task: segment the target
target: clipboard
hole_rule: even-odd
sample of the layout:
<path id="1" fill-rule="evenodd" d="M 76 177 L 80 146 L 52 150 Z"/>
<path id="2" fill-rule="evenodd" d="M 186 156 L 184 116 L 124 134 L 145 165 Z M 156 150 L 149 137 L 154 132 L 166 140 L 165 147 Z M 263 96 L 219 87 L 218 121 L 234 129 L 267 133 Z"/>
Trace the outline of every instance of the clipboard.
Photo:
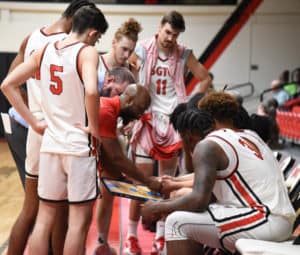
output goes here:
<path id="1" fill-rule="evenodd" d="M 120 179 L 115 179 L 104 177 L 102 177 L 101 180 L 107 190 L 114 195 L 122 197 L 124 197 L 136 200 L 144 201 L 151 200 L 155 201 L 162 200 L 162 197 L 160 193 L 155 192 L 151 191 L 148 187 L 142 184 L 134 184 L 128 181 Z"/>

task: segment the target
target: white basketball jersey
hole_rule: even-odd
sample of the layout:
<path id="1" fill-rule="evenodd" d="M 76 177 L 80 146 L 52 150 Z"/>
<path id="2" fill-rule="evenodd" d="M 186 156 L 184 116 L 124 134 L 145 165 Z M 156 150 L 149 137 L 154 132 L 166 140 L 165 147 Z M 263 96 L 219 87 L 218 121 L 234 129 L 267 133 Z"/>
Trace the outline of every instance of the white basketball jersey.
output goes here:
<path id="1" fill-rule="evenodd" d="M 173 112 L 178 103 L 177 97 L 173 80 L 172 79 L 169 74 L 169 62 L 167 56 L 159 57 L 158 56 L 155 67 L 151 71 L 151 82 L 149 90 L 151 98 L 151 105 L 150 109 L 154 112 L 160 112 L 169 115 Z M 162 53 L 159 54 L 162 56 Z"/>
<path id="2" fill-rule="evenodd" d="M 61 32 L 57 33 L 47 34 L 43 32 L 43 28 L 34 31 L 30 36 L 27 42 L 24 55 L 24 61 L 26 61 L 33 52 L 33 51 L 41 48 L 47 44 L 45 43 L 57 41 L 67 36 L 66 35 L 66 34 Z M 39 79 L 39 73 L 38 75 L 37 73 L 36 78 L 31 78 L 26 81 L 27 85 L 28 103 L 30 111 L 34 114 L 36 118 L 40 119 L 44 118 L 42 117 L 41 102 L 40 88 Z"/>
<path id="3" fill-rule="evenodd" d="M 108 65 L 107 65 L 103 56 L 101 55 L 99 55 L 99 62 L 97 71 L 98 75 L 98 86 L 99 94 L 104 85 L 104 82 L 106 74 L 110 69 Z"/>
<path id="4" fill-rule="evenodd" d="M 277 161 L 274 157 L 272 152 L 269 148 L 255 133 L 248 130 L 238 132 L 228 129 L 223 129 L 210 133 L 205 139 L 211 140 L 215 142 L 223 149 L 229 160 L 229 164 L 227 169 L 217 171 L 217 178 L 213 192 L 220 204 L 227 205 L 228 209 L 231 207 L 245 208 L 245 215 L 234 215 L 234 210 L 225 213 L 220 211 L 212 212 L 213 216 L 219 223 L 225 225 L 224 230 L 229 229 L 231 225 L 236 227 L 240 227 L 254 225 L 267 220 L 269 213 L 283 216 L 289 219 L 294 219 L 295 213 L 289 199 L 282 175 Z"/>
<path id="5" fill-rule="evenodd" d="M 51 43 L 46 48 L 41 63 L 40 71 L 41 77 L 41 84 L 42 106 L 45 117 L 48 127 L 45 132 L 42 143 L 41 152 L 65 154 L 79 156 L 89 156 L 91 149 L 89 135 L 74 125 L 87 126 L 87 116 L 85 106 L 85 91 L 84 86 L 78 73 L 78 58 L 80 51 L 86 44 L 80 43 L 75 43 L 60 49 L 56 48 L 57 43 Z"/>

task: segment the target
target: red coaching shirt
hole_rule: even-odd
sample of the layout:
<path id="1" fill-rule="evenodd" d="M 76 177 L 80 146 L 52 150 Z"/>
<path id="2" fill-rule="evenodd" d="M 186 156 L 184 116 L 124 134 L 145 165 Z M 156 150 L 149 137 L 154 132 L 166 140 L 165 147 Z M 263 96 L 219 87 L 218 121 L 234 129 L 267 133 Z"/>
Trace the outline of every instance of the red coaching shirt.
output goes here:
<path id="1" fill-rule="evenodd" d="M 116 132 L 117 128 L 117 122 L 120 110 L 120 96 L 116 96 L 112 98 L 102 97 L 100 98 L 99 119 L 99 130 L 100 136 L 110 138 L 116 138 L 117 136 Z"/>

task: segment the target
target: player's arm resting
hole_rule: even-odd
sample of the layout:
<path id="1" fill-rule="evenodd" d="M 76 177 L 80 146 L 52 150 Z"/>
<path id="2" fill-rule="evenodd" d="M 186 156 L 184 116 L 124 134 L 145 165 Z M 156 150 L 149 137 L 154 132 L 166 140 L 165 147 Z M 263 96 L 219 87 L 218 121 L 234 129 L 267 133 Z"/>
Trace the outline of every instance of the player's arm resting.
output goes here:
<path id="1" fill-rule="evenodd" d="M 176 177 L 172 177 L 167 175 L 165 175 L 161 177 L 162 183 L 162 192 L 163 194 L 167 194 L 173 191 L 178 190 L 182 188 L 191 188 L 193 187 L 194 179 L 194 174 L 192 173 L 193 174 L 188 174 Z"/>
<path id="2" fill-rule="evenodd" d="M 211 83 L 211 79 L 206 69 L 196 58 L 193 53 L 194 52 L 191 52 L 188 57 L 186 63 L 187 68 L 191 71 L 195 78 L 199 80 L 201 85 L 198 92 L 205 92 L 210 87 Z"/>
<path id="3" fill-rule="evenodd" d="M 224 169 L 222 164 L 220 167 L 219 156 L 223 153 L 221 148 L 214 142 L 204 140 L 196 145 L 193 155 L 193 162 L 195 166 L 195 175 L 193 187 L 192 192 L 187 194 L 183 196 L 172 199 L 165 200 L 153 203 L 149 203 L 149 208 L 147 204 L 145 204 L 143 210 L 142 208 L 142 213 L 146 218 L 154 220 L 154 219 L 158 219 L 171 213 L 172 212 L 179 210 L 199 212 L 206 210 L 210 201 L 212 196 L 212 192 L 215 182 L 217 169 Z"/>
<path id="4" fill-rule="evenodd" d="M 99 115 L 98 115 L 100 103 L 99 101 L 99 97 L 97 85 L 97 68 L 99 59 L 97 51 L 94 47 L 90 46 L 86 46 L 88 47 L 83 48 L 80 53 L 79 60 L 79 67 L 81 71 L 81 75 L 85 88 L 85 103 L 87 112 L 88 120 L 88 129 L 91 135 L 99 139 L 98 121 Z"/>
<path id="5" fill-rule="evenodd" d="M 33 129 L 38 133 L 42 134 L 46 126 L 42 126 L 32 114 L 22 98 L 20 87 L 30 78 L 34 76 L 39 69 L 40 61 L 41 56 L 43 52 L 43 48 L 34 52 L 27 61 L 24 62 L 17 66 L 14 70 L 10 72 L 4 80 L 1 85 L 1 89 L 3 93 L 7 98 L 11 104 L 16 110 Z"/>
<path id="6" fill-rule="evenodd" d="M 13 70 L 20 64 L 24 62 L 24 58 L 25 50 L 29 37 L 29 34 L 22 42 L 17 55 L 15 57 L 11 63 L 10 67 L 9 68 L 8 73 L 9 73 Z"/>
<path id="7" fill-rule="evenodd" d="M 126 175 L 144 184 L 154 191 L 160 191 L 161 187 L 161 183 L 156 180 L 156 178 L 146 176 L 143 172 L 138 169 L 132 161 L 125 156 L 122 150 L 120 143 L 119 144 L 118 138 L 113 138 L 103 137 L 102 135 L 101 139 L 102 143 L 102 147 L 106 156 L 110 158 L 104 160 L 109 160 L 110 164 L 112 164 L 114 168 L 114 169 L 118 169 Z M 108 170 L 105 166 L 105 164 L 103 169 Z"/>

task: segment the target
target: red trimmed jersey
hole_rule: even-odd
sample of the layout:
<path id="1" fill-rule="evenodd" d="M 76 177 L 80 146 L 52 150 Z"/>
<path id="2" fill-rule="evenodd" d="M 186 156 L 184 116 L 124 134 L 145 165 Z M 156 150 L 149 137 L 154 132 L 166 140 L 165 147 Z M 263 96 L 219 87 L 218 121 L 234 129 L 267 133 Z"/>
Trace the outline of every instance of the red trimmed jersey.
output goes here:
<path id="1" fill-rule="evenodd" d="M 214 186 L 213 192 L 219 204 L 223 205 L 223 210 L 210 206 L 209 211 L 221 232 L 221 235 L 229 235 L 244 230 L 253 228 L 262 224 L 267 221 L 269 214 L 280 215 L 292 221 L 294 220 L 295 213 L 288 196 L 287 190 L 284 184 L 284 180 L 277 161 L 274 157 L 272 152 L 269 148 L 255 133 L 248 130 L 238 132 L 228 129 L 222 129 L 210 133 L 205 139 L 213 141 L 219 145 L 227 156 L 229 163 L 227 169 L 217 170 L 217 179 Z"/>
<path id="2" fill-rule="evenodd" d="M 62 32 L 47 34 L 43 31 L 43 28 L 33 31 L 29 37 L 26 46 L 24 56 L 24 61 L 26 61 L 34 51 L 43 47 L 48 43 L 63 39 L 68 35 Z M 39 119 L 42 119 L 41 101 L 40 86 L 39 75 L 37 74 L 35 78 L 31 78 L 26 81 L 27 85 L 28 103 L 30 111 Z"/>
<path id="3" fill-rule="evenodd" d="M 87 156 L 91 155 L 92 147 L 90 136 L 79 127 L 88 126 L 88 122 L 85 104 L 85 88 L 78 71 L 78 61 L 80 52 L 86 45 L 78 42 L 64 47 L 60 49 L 57 48 L 57 43 L 51 43 L 45 48 L 40 67 L 41 83 L 42 106 L 46 121 L 48 126 L 43 137 L 41 152 L 64 154 L 78 156 Z"/>

